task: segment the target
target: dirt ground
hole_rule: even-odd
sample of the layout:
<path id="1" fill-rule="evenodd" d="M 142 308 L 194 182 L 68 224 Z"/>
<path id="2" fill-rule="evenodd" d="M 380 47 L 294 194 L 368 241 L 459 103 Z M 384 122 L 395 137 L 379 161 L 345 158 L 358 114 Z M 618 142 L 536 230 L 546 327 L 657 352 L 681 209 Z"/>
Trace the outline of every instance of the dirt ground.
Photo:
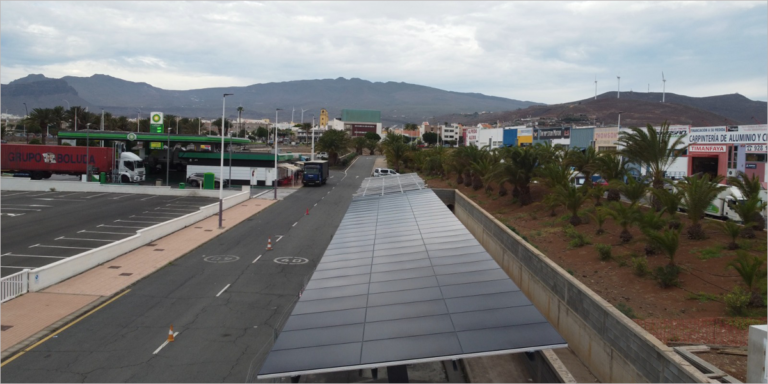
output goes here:
<path id="1" fill-rule="evenodd" d="M 592 244 L 572 249 L 563 229 L 569 216 L 563 208 L 557 209 L 554 218 L 540 201 L 548 192 L 543 186 L 532 185 L 533 204 L 523 207 L 513 203 L 510 195 L 499 197 L 495 190 L 488 196 L 483 189 L 477 191 L 462 185 L 458 189 L 503 223 L 512 227 L 532 244 L 587 286 L 617 308 L 637 319 L 696 319 L 727 316 L 725 305 L 720 297 L 742 282 L 736 271 L 727 267 L 728 262 L 735 258 L 737 252 L 724 249 L 729 240 L 714 227 L 711 220 L 704 226 L 709 239 L 699 241 L 689 240 L 682 232 L 680 245 L 675 262 L 684 269 L 679 278 L 681 286 L 663 289 L 651 276 L 639 277 L 634 274 L 631 265 L 631 258 L 645 255 L 645 238 L 637 227 L 629 229 L 635 238 L 627 244 L 622 244 L 619 235 L 622 229 L 609 218 L 603 225 L 604 234 L 596 235 L 598 225 L 592 220 L 576 227 L 577 231 L 586 235 Z M 747 357 L 718 354 L 713 352 L 700 354 L 704 358 L 740 380 L 745 381 Z M 757 238 L 752 240 L 739 239 L 740 244 L 749 246 L 749 254 L 766 257 L 766 232 L 757 232 Z M 430 188 L 456 188 L 455 177 L 450 179 L 424 178 Z M 595 244 L 606 244 L 612 246 L 612 259 L 604 262 L 599 259 Z M 649 270 L 668 264 L 668 259 L 662 254 L 647 256 Z M 751 315 L 765 318 L 766 307 L 751 309 Z M 593 200 L 589 200 L 581 209 L 588 212 L 594 209 Z M 680 215 L 686 229 L 690 222 L 685 215 Z M 582 215 L 582 219 L 589 220 L 589 215 Z"/>

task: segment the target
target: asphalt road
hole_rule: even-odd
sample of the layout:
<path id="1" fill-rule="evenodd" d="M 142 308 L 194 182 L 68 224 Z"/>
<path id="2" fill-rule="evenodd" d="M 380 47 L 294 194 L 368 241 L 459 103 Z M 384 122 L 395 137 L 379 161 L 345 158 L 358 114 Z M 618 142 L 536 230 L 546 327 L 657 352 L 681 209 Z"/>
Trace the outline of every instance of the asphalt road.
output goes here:
<path id="1" fill-rule="evenodd" d="M 215 198 L 146 195 L 122 193 L 36 192 L 2 191 L 0 195 L 2 202 L 0 209 L 2 217 L 2 235 L 0 241 L 2 252 L 0 256 L 0 272 L 3 277 L 26 268 L 37 268 L 110 243 L 134 235 L 137 230 L 148 227 L 197 211 L 200 207 L 217 203 Z"/>
<path id="2" fill-rule="evenodd" d="M 241 382 L 254 379 L 258 368 L 266 357 L 272 342 L 328 245 L 348 207 L 353 193 L 372 170 L 374 157 L 360 157 L 347 172 L 331 171 L 332 178 L 326 186 L 302 188 L 248 220 L 138 283 L 125 295 L 1 368 L 4 382 Z M 160 348 L 166 339 L 171 323 L 178 334 L 174 342 Z M 207 257 L 229 255 L 228 262 L 208 262 Z M 272 236 L 273 251 L 265 251 L 268 236 Z"/>

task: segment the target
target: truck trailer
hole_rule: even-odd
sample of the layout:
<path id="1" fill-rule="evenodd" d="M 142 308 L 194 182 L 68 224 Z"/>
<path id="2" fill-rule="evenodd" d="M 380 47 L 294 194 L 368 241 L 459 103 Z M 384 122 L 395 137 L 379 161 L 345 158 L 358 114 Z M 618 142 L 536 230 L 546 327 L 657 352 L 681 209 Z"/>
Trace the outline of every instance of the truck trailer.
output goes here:
<path id="1" fill-rule="evenodd" d="M 304 186 L 311 185 L 325 185 L 329 176 L 329 165 L 328 161 L 322 160 L 317 160 L 315 161 L 308 161 L 304 162 L 304 171 L 302 181 Z"/>
<path id="2" fill-rule="evenodd" d="M 0 170 L 4 173 L 9 173 L 19 176 L 29 176 L 32 180 L 49 179 L 53 174 L 79 176 L 87 173 L 86 162 L 90 165 L 92 174 L 103 172 L 111 174 L 123 183 L 143 182 L 145 178 L 144 164 L 138 156 L 130 152 L 122 151 L 117 157 L 113 148 L 95 147 L 61 146 L 11 144 L 1 144 Z"/>

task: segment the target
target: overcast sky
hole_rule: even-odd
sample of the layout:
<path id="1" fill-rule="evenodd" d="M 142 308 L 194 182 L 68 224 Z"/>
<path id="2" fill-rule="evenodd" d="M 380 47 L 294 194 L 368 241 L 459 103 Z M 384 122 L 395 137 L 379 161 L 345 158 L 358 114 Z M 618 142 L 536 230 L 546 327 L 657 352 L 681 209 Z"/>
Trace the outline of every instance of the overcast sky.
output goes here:
<path id="1" fill-rule="evenodd" d="M 663 70 L 668 92 L 698 97 L 738 93 L 755 100 L 768 99 L 768 11 L 766 2 L 436 2 L 134 2 L 55 2 L 1 1 L 0 6 L 0 80 L 3 84 L 34 73 L 54 78 L 103 74 L 173 90 L 179 90 L 299 80 L 355 77 L 375 82 L 405 82 L 460 92 L 468 92 L 547 103 L 567 102 L 594 96 L 596 76 L 598 93 L 617 90 L 617 75 L 621 75 L 621 91 L 661 92 Z"/>

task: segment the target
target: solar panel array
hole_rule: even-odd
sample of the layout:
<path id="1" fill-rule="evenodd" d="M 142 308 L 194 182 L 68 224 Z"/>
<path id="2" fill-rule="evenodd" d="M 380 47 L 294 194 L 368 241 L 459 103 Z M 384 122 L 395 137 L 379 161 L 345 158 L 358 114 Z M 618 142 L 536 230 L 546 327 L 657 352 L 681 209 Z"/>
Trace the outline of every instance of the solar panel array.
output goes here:
<path id="1" fill-rule="evenodd" d="M 402 174 L 394 176 L 390 176 L 372 177 L 364 179 L 360 187 L 353 197 L 380 196 L 396 193 L 403 193 L 407 191 L 424 189 L 424 180 L 419 177 L 417 173 L 411 173 L 407 174 Z"/>
<path id="2" fill-rule="evenodd" d="M 566 342 L 546 320 L 462 224 L 430 189 L 354 199 L 311 279 L 260 370 L 259 379 L 386 366 L 560 347 L 566 346 Z"/>

